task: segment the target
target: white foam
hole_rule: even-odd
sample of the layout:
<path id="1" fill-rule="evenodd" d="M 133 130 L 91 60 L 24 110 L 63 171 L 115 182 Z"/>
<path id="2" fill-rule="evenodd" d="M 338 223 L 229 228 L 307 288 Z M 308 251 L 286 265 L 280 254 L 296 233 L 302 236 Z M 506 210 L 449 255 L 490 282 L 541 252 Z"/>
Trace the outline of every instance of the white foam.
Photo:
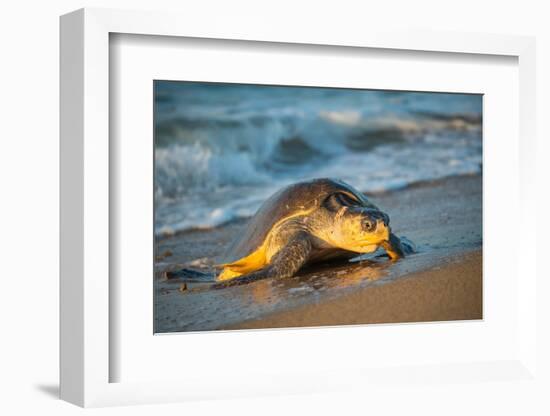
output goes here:
<path id="1" fill-rule="evenodd" d="M 172 97 L 166 110 L 158 110 L 155 156 L 155 229 L 157 234 L 168 234 L 195 228 L 212 228 L 236 219 L 252 215 L 264 199 L 281 187 L 293 182 L 318 177 L 333 177 L 342 179 L 362 191 L 375 192 L 401 189 L 413 183 L 455 175 L 481 172 L 481 98 L 476 96 L 456 94 L 398 93 L 371 91 L 229 86 L 194 83 L 169 83 L 164 86 L 164 97 Z"/>
<path id="2" fill-rule="evenodd" d="M 378 192 L 399 190 L 414 183 L 456 175 L 480 173 L 482 161 L 480 147 L 464 146 L 459 139 L 455 142 L 453 138 L 441 139 L 436 147 L 428 137 L 425 142 L 406 146 L 400 145 L 380 146 L 367 153 L 344 153 L 292 175 L 285 171 L 282 175 L 273 172 L 271 176 L 260 173 L 253 165 L 234 160 L 209 170 L 196 169 L 197 174 L 207 172 L 207 178 L 193 178 L 195 184 L 214 178 L 211 184 L 201 189 L 195 188 L 195 194 L 183 196 L 169 204 L 170 209 L 160 206 L 157 218 L 157 234 L 168 234 L 195 228 L 202 229 L 214 228 L 238 218 L 243 218 L 253 215 L 264 199 L 281 187 L 293 182 L 319 177 L 332 177 L 342 179 L 363 192 Z"/>

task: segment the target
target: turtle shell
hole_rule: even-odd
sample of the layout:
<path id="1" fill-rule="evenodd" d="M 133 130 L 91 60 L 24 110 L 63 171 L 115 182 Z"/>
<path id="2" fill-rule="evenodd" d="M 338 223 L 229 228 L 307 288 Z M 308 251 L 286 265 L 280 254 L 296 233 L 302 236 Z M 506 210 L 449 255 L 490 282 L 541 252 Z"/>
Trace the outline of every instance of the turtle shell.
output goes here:
<path id="1" fill-rule="evenodd" d="M 275 224 L 300 212 L 310 212 L 319 207 L 329 195 L 340 192 L 351 194 L 366 207 L 377 209 L 377 207 L 368 201 L 366 196 L 349 185 L 339 180 L 323 178 L 293 184 L 279 190 L 264 202 L 253 217 L 249 220 L 245 229 L 233 242 L 228 248 L 223 257 L 224 263 L 232 263 L 249 255 L 257 250 L 262 244 Z"/>

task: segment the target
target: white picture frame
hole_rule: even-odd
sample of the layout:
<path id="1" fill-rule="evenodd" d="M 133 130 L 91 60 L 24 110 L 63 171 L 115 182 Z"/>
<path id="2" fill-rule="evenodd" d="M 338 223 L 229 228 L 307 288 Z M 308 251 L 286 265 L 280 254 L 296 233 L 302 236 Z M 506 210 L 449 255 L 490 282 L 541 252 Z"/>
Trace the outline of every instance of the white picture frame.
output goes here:
<path id="1" fill-rule="evenodd" d="M 520 149 L 519 159 L 520 213 L 535 212 L 534 188 L 530 178 L 534 176 L 535 110 L 535 42 L 533 38 L 503 35 L 384 31 L 363 29 L 334 33 L 318 30 L 303 31 L 297 28 L 246 22 L 237 26 L 223 19 L 208 25 L 187 15 L 100 9 L 81 9 L 61 18 L 61 334 L 61 398 L 82 407 L 178 401 L 215 397 L 244 397 L 265 394 L 316 392 L 346 388 L 350 384 L 372 386 L 382 380 L 407 379 L 407 369 L 369 368 L 368 374 L 346 368 L 331 370 L 330 376 L 321 380 L 318 373 L 300 374 L 283 373 L 247 382 L 239 380 L 228 388 L 221 388 L 231 375 L 220 377 L 221 382 L 213 388 L 206 380 L 191 378 L 181 381 L 113 382 L 109 367 L 119 358 L 110 347 L 110 312 L 114 307 L 109 278 L 113 261 L 109 254 L 110 200 L 110 185 L 109 128 L 109 36 L 114 33 L 154 36 L 218 39 L 289 44 L 321 45 L 392 50 L 426 51 L 444 54 L 501 55 L 518 58 L 519 71 L 519 127 Z M 454 379 L 477 382 L 483 379 L 471 375 L 480 371 L 510 380 L 536 379 L 536 272 L 531 249 L 526 243 L 536 241 L 533 215 L 520 215 L 521 226 L 524 231 L 518 250 L 518 271 L 522 271 L 517 294 L 517 353 L 504 360 L 474 362 L 458 366 L 453 363 L 423 366 L 419 361 L 415 380 Z"/>

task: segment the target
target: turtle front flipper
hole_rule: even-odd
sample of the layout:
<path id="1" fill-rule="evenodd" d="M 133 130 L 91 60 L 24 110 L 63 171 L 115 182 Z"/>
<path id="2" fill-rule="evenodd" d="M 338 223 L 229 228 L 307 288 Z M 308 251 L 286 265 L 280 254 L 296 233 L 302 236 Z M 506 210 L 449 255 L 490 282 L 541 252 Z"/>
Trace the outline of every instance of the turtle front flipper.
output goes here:
<path id="1" fill-rule="evenodd" d="M 398 259 L 406 256 L 415 252 L 416 250 L 414 243 L 407 238 L 403 237 L 399 238 L 394 234 L 390 232 L 389 239 L 381 244 L 384 249 L 388 255 L 392 259 Z"/>
<path id="2" fill-rule="evenodd" d="M 256 271 L 228 280 L 217 283 L 211 286 L 212 289 L 217 289 L 245 284 L 255 281 L 270 278 L 286 278 L 295 275 L 298 270 L 305 264 L 309 257 L 312 249 L 312 245 L 308 234 L 304 232 L 297 232 L 281 250 L 275 254 L 268 265 Z"/>

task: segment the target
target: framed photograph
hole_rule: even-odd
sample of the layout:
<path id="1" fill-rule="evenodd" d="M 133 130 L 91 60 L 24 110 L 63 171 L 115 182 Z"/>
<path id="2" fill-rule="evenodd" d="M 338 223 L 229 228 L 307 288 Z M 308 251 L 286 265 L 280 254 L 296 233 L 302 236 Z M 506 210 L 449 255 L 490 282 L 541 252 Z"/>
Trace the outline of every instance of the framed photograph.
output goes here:
<path id="1" fill-rule="evenodd" d="M 482 319 L 482 94 L 402 91 L 154 80 L 154 164 L 155 248 L 154 333 L 233 329 L 278 328 L 355 324 Z"/>
<path id="2" fill-rule="evenodd" d="M 534 168 L 534 40 L 526 37 L 447 33 L 393 32 L 329 33 L 251 24 L 234 33 L 231 23 L 207 27 L 187 16 L 154 13 L 85 9 L 61 17 L 61 398 L 82 406 L 149 403 L 212 398 L 379 388 L 380 383 L 466 382 L 534 380 L 536 339 L 535 266 L 529 259 L 535 237 L 532 190 L 529 180 Z"/>

